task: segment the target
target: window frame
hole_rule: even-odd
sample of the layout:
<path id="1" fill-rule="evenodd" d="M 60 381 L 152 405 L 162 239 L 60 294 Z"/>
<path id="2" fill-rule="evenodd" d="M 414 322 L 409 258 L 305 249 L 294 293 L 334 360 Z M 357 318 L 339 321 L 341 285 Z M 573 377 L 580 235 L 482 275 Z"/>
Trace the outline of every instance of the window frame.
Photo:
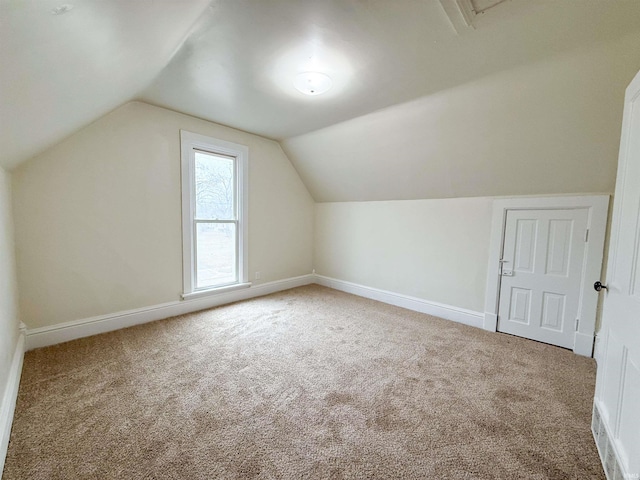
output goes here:
<path id="1" fill-rule="evenodd" d="M 249 287 L 248 276 L 248 166 L 249 148 L 246 146 L 180 129 L 181 153 L 182 222 L 183 278 L 183 299 L 199 297 Z M 196 253 L 197 249 L 196 242 L 197 238 L 196 233 L 197 224 L 202 220 L 195 217 L 196 210 L 195 205 L 196 196 L 195 185 L 195 151 L 198 151 L 233 158 L 235 173 L 235 193 L 234 198 L 236 218 L 234 222 L 237 226 L 236 253 L 237 282 L 218 286 L 196 288 Z"/>

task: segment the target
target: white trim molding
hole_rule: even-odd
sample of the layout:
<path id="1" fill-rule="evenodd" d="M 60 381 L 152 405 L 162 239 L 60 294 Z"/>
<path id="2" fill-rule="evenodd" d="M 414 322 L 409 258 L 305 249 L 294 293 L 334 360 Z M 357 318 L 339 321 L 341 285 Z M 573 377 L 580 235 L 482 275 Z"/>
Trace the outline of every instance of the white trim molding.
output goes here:
<path id="1" fill-rule="evenodd" d="M 482 328 L 485 330 L 494 332 L 498 330 L 497 329 L 498 316 L 496 313 L 486 312 L 485 311 L 484 315 Z"/>
<path id="2" fill-rule="evenodd" d="M 474 311 L 422 299 L 358 284 L 316 274 L 315 277 L 315 283 L 324 286 L 363 297 L 415 311 L 431 315 L 475 327 L 482 328 L 484 316 L 482 313 Z"/>
<path id="3" fill-rule="evenodd" d="M 574 346 L 573 351 L 577 354 L 588 357 L 592 357 L 594 353 L 595 334 L 586 334 L 578 331 L 575 334 Z"/>
<path id="4" fill-rule="evenodd" d="M 9 443 L 11 430 L 17 398 L 22 369 L 25 347 L 25 329 L 21 326 L 20 333 L 16 345 L 4 393 L 0 407 L 0 477 L 3 470 Z"/>
<path id="5" fill-rule="evenodd" d="M 251 287 L 252 283 L 248 282 L 246 283 L 242 283 L 230 285 L 222 287 L 212 288 L 214 289 L 201 290 L 186 294 L 182 294 L 181 297 L 183 300 L 187 300 L 204 297 L 212 295 L 218 295 L 222 293 L 227 293 L 232 291 Z"/>
<path id="6" fill-rule="evenodd" d="M 204 291 L 209 293 L 222 286 L 216 285 L 199 289 L 196 282 L 197 258 L 197 224 L 233 224 L 236 228 L 235 256 L 236 260 L 236 278 L 229 286 L 244 285 L 248 283 L 248 246 L 249 164 L 249 150 L 246 146 L 180 129 L 181 153 L 182 222 L 183 242 L 183 290 L 184 297 Z M 196 218 L 195 157 L 198 151 L 224 156 L 233 161 L 233 176 L 235 180 L 233 191 L 233 213 L 227 218 Z"/>
<path id="7" fill-rule="evenodd" d="M 485 302 L 484 329 L 492 331 L 497 331 L 500 285 L 500 261 L 504 244 L 504 235 L 508 210 L 588 209 L 588 242 L 585 249 L 585 260 L 580 292 L 579 327 L 576 333 L 573 351 L 577 354 L 590 357 L 593 353 L 598 296 L 593 289 L 593 283 L 600 279 L 602 267 L 609 201 L 609 195 L 586 195 L 582 196 L 530 197 L 505 198 L 494 200 L 493 209 Z"/>
<path id="8" fill-rule="evenodd" d="M 482 328 L 484 316 L 482 313 L 366 286 L 311 273 L 310 274 L 229 291 L 215 295 L 188 299 L 82 319 L 40 328 L 30 329 L 26 332 L 26 350 L 35 349 L 150 322 L 206 309 L 314 283 L 375 300 L 472 326 Z"/>
<path id="9" fill-rule="evenodd" d="M 314 283 L 314 274 L 309 274 L 287 279 L 275 281 L 204 297 L 166 303 L 143 308 L 125 311 L 73 321 L 55 325 L 28 330 L 26 338 L 26 349 L 30 350 L 116 330 L 214 307 L 238 301 L 266 295 L 280 291 Z"/>

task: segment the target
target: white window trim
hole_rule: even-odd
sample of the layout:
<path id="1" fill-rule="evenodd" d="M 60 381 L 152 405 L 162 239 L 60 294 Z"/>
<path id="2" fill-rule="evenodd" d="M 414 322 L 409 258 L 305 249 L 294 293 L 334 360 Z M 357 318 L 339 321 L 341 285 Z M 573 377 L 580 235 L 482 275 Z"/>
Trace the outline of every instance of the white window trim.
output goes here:
<path id="1" fill-rule="evenodd" d="M 248 280 L 248 162 L 249 150 L 246 146 L 183 130 L 180 130 L 181 146 L 182 221 L 183 263 L 183 299 L 191 299 L 213 294 L 224 293 L 234 290 L 251 286 Z M 238 227 L 238 283 L 205 289 L 195 289 L 195 255 L 193 222 L 195 211 L 194 167 L 195 157 L 194 148 L 221 155 L 236 157 L 236 167 Z"/>

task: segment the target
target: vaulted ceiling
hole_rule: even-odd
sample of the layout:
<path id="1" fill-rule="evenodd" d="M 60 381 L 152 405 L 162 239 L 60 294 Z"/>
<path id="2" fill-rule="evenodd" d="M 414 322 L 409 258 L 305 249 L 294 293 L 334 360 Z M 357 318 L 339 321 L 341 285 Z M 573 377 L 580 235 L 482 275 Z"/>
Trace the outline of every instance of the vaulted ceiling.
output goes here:
<path id="1" fill-rule="evenodd" d="M 461 152 L 448 147 L 417 164 L 398 162 L 410 184 L 418 171 L 429 170 L 430 181 L 421 180 L 409 194 L 380 187 L 391 170 L 389 158 L 394 153 L 388 141 L 381 155 L 360 146 L 379 144 L 381 136 L 397 127 L 417 105 L 430 105 L 440 93 L 507 72 L 526 71 L 529 65 L 571 57 L 574 52 L 597 51 L 593 58 L 604 58 L 605 67 L 622 71 L 623 56 L 610 66 L 601 45 L 620 42 L 632 51 L 640 48 L 640 3 L 635 0 L 501 0 L 467 0 L 479 12 L 468 27 L 454 0 L 186 0 L 64 0 L 1 0 L 0 15 L 0 164 L 10 169 L 129 100 L 137 99 L 281 141 L 315 198 L 325 200 L 411 198 L 484 194 L 492 192 L 451 184 L 473 180 L 451 180 L 462 164 L 442 167 L 441 161 Z M 333 86 L 324 96 L 306 97 L 293 88 L 293 76 L 309 69 L 322 71 L 333 79 Z M 401 138 L 403 142 L 416 142 L 415 149 L 400 148 L 410 156 L 422 148 L 419 131 Z M 370 169 L 363 177 L 364 192 L 347 194 L 361 169 Z M 625 57 L 633 71 L 640 56 L 632 52 Z M 327 150 L 327 144 L 335 141 L 344 155 Z M 526 72 L 513 77 L 527 90 Z M 592 64 L 583 60 L 579 67 L 587 73 Z M 599 88 L 605 83 L 606 72 L 600 71 Z M 532 75 L 532 81 L 545 82 L 547 77 Z M 463 126 L 477 131 L 482 125 L 472 123 Z M 342 181 L 334 179 L 340 170 L 346 175 Z M 344 165 L 346 154 L 353 165 Z"/>
<path id="2" fill-rule="evenodd" d="M 0 6 L 0 165 L 11 168 L 135 97 L 149 85 L 170 60 L 208 4 L 208 0 L 170 1 L 132 0 L 86 0 L 62 2 L 58 0 L 1 0 Z M 64 5 L 74 5 L 67 13 L 55 14 L 54 9 Z"/>

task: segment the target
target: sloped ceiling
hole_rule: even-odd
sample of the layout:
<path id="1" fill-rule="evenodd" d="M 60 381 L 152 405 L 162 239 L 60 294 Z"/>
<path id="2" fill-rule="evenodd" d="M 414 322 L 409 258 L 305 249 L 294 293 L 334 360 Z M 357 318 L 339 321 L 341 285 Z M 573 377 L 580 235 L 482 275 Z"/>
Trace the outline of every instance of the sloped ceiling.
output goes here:
<path id="1" fill-rule="evenodd" d="M 61 16 L 50 13 L 60 3 L 47 0 L 3 0 L 0 4 L 0 126 L 0 164 L 10 168 L 132 98 L 280 140 L 317 201 L 334 201 L 500 194 L 501 188 L 476 188 L 475 181 L 458 174 L 474 157 L 453 147 L 465 139 L 447 132 L 449 146 L 432 147 L 443 138 L 438 121 L 444 114 L 451 126 L 466 117 L 462 97 L 473 106 L 477 95 L 494 92 L 464 128 L 482 132 L 499 144 L 499 134 L 482 126 L 481 117 L 496 102 L 517 108 L 518 90 L 502 96 L 499 84 L 517 81 L 526 90 L 537 82 L 552 89 L 546 112 L 552 116 L 554 103 L 570 92 L 576 76 L 565 71 L 573 65 L 587 78 L 596 58 L 604 60 L 595 80 L 571 97 L 561 118 L 570 122 L 571 115 L 584 113 L 579 100 L 581 94 L 597 94 L 599 103 L 620 101 L 620 86 L 634 67 L 640 27 L 640 3 L 636 0 L 601 1 L 506 0 L 474 18 L 474 29 L 457 33 L 440 0 L 379 0 L 339 1 L 295 0 L 162 0 L 75 0 L 73 9 Z M 307 98 L 292 88 L 294 74 L 311 69 L 331 75 L 334 85 L 325 95 Z M 617 108 L 598 113 L 600 121 L 591 120 L 580 132 L 585 137 L 604 127 L 609 138 L 617 127 Z M 398 157 L 389 146 L 372 151 L 387 134 L 400 135 L 406 158 L 393 168 Z M 389 188 L 389 177 L 419 181 L 413 186 Z M 621 53 L 610 59 L 614 44 L 629 49 L 626 68 Z M 446 114 L 450 98 L 446 92 L 462 92 L 450 113 Z M 557 65 L 563 73 L 552 86 L 555 73 L 543 65 Z M 422 136 L 425 115 L 436 128 Z M 615 83 L 616 97 L 606 95 L 607 81 Z M 538 106 L 537 96 L 528 96 L 530 108 Z M 600 153 L 611 156 L 611 139 Z M 524 131 L 513 132 L 523 137 L 521 145 L 528 145 Z M 497 108 L 495 118 L 509 125 Z M 511 144 L 501 156 L 515 153 Z M 598 188 L 576 182 L 575 188 Z M 503 161 L 490 168 L 502 172 Z M 526 193 L 515 183 L 514 193 Z M 548 149 L 563 145 L 558 139 Z M 451 154 L 461 160 L 450 164 Z M 368 130 L 372 121 L 380 128 Z M 602 185 L 609 186 L 608 172 Z M 581 52 L 596 52 L 587 58 Z M 492 149 L 480 153 L 492 156 Z"/>
<path id="2" fill-rule="evenodd" d="M 278 140 L 293 137 L 380 109 L 458 85 L 498 71 L 529 63 L 558 53 L 611 39 L 639 29 L 640 2 L 633 0 L 599 1 L 511 0 L 495 6 L 475 20 L 476 29 L 457 35 L 439 0 L 401 0 L 329 1 L 305 0 L 216 1 L 204 14 L 181 49 L 153 83 L 139 96 L 142 100 Z M 321 97 L 306 97 L 293 88 L 294 75 L 309 69 L 319 69 L 333 78 L 334 87 Z"/>
<path id="3" fill-rule="evenodd" d="M 640 34 L 576 53 L 572 52 L 486 76 L 480 79 L 283 141 L 282 145 L 317 202 L 425 199 L 439 198 L 584 193 L 612 193 L 614 189 L 624 93 L 626 86 L 640 67 Z"/>
<path id="4" fill-rule="evenodd" d="M 0 5 L 0 165 L 11 168 L 131 99 L 150 83 L 168 62 L 208 4 L 208 0 L 170 1 L 138 0 L 83 0 L 62 2 L 58 0 L 1 0 Z M 66 13 L 56 15 L 53 10 L 64 5 L 73 5 Z"/>

